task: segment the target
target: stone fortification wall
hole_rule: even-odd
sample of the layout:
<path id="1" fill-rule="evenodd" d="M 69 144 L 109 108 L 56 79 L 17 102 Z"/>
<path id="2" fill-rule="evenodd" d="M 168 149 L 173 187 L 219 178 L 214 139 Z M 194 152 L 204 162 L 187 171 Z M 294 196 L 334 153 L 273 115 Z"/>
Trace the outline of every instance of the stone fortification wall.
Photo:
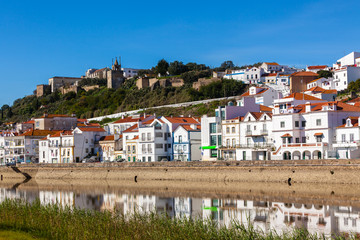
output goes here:
<path id="1" fill-rule="evenodd" d="M 238 161 L 226 162 L 222 161 L 210 162 L 167 162 L 145 163 L 106 163 L 72 164 L 45 164 L 23 165 L 15 167 L 0 167 L 0 176 L 4 179 L 20 179 L 33 178 L 39 181 L 47 181 L 50 179 L 77 179 L 82 180 L 91 179 L 144 181 L 144 180 L 167 181 L 213 182 L 284 182 L 290 185 L 293 183 L 325 183 L 348 184 L 360 184 L 360 160 L 301 160 L 297 161 Z"/>

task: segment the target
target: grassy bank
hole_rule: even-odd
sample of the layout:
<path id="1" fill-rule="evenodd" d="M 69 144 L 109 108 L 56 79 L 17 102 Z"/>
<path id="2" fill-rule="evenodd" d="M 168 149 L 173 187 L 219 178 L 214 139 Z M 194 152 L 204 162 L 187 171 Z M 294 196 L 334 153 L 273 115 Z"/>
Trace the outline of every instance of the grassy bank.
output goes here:
<path id="1" fill-rule="evenodd" d="M 200 220 L 178 219 L 172 219 L 164 215 L 152 214 L 143 215 L 137 214 L 126 217 L 118 212 L 113 213 L 108 211 L 100 212 L 86 210 L 63 208 L 56 205 L 41 206 L 38 201 L 31 205 L 24 202 L 10 200 L 6 200 L 0 204 L 0 231 L 10 231 L 10 233 L 21 232 L 29 234 L 33 237 L 44 239 L 317 239 L 322 237 L 311 235 L 305 231 L 301 230 L 296 230 L 281 236 L 274 233 L 266 234 L 257 231 L 253 228 L 234 223 L 231 228 L 222 227 L 218 227 L 216 223 L 208 221 L 204 222 Z"/>

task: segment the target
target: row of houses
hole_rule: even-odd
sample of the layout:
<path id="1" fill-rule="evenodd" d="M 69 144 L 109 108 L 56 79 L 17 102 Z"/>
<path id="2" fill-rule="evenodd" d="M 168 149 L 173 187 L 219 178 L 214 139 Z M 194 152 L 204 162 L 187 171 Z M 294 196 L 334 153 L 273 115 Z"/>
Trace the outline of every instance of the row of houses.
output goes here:
<path id="1" fill-rule="evenodd" d="M 270 88 L 252 86 L 247 92 L 240 96 L 235 105 L 232 101 L 226 106 L 219 106 L 212 116 L 203 116 L 199 118 L 182 116 L 178 117 L 169 116 L 139 115 L 124 117 L 103 127 L 95 123 L 88 123 L 86 119 L 78 119 L 74 116 L 60 115 L 46 115 L 18 125 L 13 131 L 2 132 L 0 136 L 0 158 L 2 164 L 14 161 L 21 162 L 62 163 L 82 162 L 90 159 L 109 162 L 114 161 L 145 162 L 163 161 L 228 160 L 276 160 L 287 159 L 291 160 L 333 158 L 355 158 L 360 157 L 360 130 L 359 126 L 360 110 L 360 99 L 355 99 L 347 103 L 333 100 L 336 92 L 316 87 L 300 93 L 294 93 L 280 99 Z M 270 101 L 274 104 L 270 107 L 259 103 Z"/>

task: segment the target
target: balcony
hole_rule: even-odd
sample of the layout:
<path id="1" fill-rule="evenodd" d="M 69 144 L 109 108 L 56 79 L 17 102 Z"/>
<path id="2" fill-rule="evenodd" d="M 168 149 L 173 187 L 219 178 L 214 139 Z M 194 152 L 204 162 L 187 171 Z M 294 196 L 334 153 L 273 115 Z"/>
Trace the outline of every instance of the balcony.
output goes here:
<path id="1" fill-rule="evenodd" d="M 246 136 L 252 136 L 252 131 L 251 130 L 247 130 L 246 132 Z"/>
<path id="2" fill-rule="evenodd" d="M 297 148 L 302 147 L 306 148 L 307 147 L 324 147 L 328 146 L 328 143 L 320 142 L 316 142 L 318 143 L 286 143 L 281 145 L 283 149 L 284 148 L 295 148 L 295 147 Z"/>
<path id="3" fill-rule="evenodd" d="M 356 148 L 360 146 L 360 140 L 355 140 L 351 141 L 339 141 L 333 142 L 333 147 L 340 148 Z"/>
<path id="4" fill-rule="evenodd" d="M 262 129 L 261 131 L 260 129 L 260 134 L 263 135 L 268 135 L 268 130 L 264 129 Z"/>
<path id="5" fill-rule="evenodd" d="M 154 138 L 140 138 L 140 142 L 153 142 L 154 140 Z"/>
<path id="6" fill-rule="evenodd" d="M 274 147 L 275 146 L 271 143 L 256 143 L 254 144 L 242 144 L 236 145 L 236 148 L 245 149 L 245 148 L 258 149 L 269 149 Z"/>

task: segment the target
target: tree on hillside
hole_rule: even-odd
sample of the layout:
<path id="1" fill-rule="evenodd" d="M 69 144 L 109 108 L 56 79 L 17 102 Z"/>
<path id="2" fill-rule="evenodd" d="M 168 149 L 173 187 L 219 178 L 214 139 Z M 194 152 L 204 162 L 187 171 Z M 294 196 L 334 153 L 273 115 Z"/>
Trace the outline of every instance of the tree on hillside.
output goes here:
<path id="1" fill-rule="evenodd" d="M 221 65 L 220 67 L 226 69 L 231 69 L 235 67 L 235 66 L 232 61 L 228 60 L 229 61 L 224 61 Z"/>
<path id="2" fill-rule="evenodd" d="M 169 63 L 166 60 L 162 59 L 158 62 L 158 63 L 156 67 L 155 66 L 155 71 L 156 73 L 162 75 L 160 76 L 165 76 L 167 73 L 169 67 Z"/>
<path id="3" fill-rule="evenodd" d="M 356 93 L 360 91 L 360 79 L 356 79 L 358 80 L 349 83 L 347 90 L 347 92 L 354 92 Z"/>
<path id="4" fill-rule="evenodd" d="M 186 64 L 186 66 L 189 72 L 190 71 L 197 71 L 206 70 L 210 68 L 204 64 L 199 64 L 192 62 L 190 62 Z"/>
<path id="5" fill-rule="evenodd" d="M 175 61 L 173 62 L 171 62 L 168 68 L 168 71 L 170 75 L 179 75 L 183 73 L 188 71 L 188 70 L 187 66 L 182 63 L 184 62 Z"/>
<path id="6" fill-rule="evenodd" d="M 320 70 L 316 73 L 319 75 L 319 78 L 325 77 L 323 78 L 329 78 L 333 76 L 333 73 L 330 71 L 324 70 Z"/>

